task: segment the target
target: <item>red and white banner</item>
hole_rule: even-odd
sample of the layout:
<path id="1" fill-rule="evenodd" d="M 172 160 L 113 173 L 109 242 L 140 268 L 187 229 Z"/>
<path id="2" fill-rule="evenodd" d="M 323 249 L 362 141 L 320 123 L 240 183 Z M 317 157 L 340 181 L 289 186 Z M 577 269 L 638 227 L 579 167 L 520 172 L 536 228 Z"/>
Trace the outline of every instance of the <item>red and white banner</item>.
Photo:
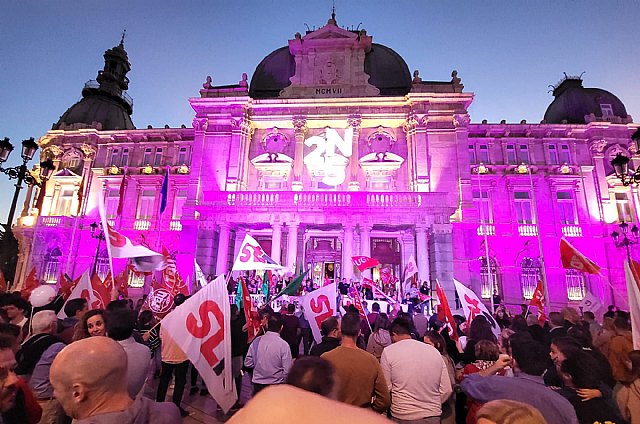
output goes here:
<path id="1" fill-rule="evenodd" d="M 448 300 L 444 291 L 438 280 L 436 282 L 436 289 L 437 297 L 439 305 L 439 311 L 443 316 L 443 321 L 446 325 L 451 339 L 455 341 L 459 340 L 458 334 L 456 328 L 456 324 L 452 314 Z"/>
<path id="2" fill-rule="evenodd" d="M 336 315 L 336 301 L 337 297 L 336 288 L 336 284 L 332 283 L 312 292 L 309 293 L 301 298 L 301 302 L 304 311 L 304 315 L 308 322 L 312 331 L 316 343 L 320 343 L 322 339 L 320 330 L 321 324 L 325 319 Z"/>
<path id="3" fill-rule="evenodd" d="M 564 238 L 560 239 L 560 251 L 562 264 L 565 269 L 573 269 L 591 274 L 600 274 L 600 267 L 594 262 L 589 259 L 579 251 Z"/>
<path id="4" fill-rule="evenodd" d="M 149 309 L 156 317 L 161 319 L 170 312 L 173 302 L 175 293 L 173 293 L 172 288 L 167 286 L 164 282 L 158 282 L 153 275 L 152 280 L 151 289 L 143 306 L 143 309 Z"/>
<path id="5" fill-rule="evenodd" d="M 640 264 L 637 262 L 632 260 L 630 265 L 627 260 L 625 263 L 625 271 L 628 299 L 631 320 L 633 347 L 636 350 L 640 349 Z"/>
<path id="6" fill-rule="evenodd" d="M 544 326 L 544 324 L 547 319 L 545 311 L 545 299 L 542 281 L 539 280 L 536 287 L 531 300 L 529 306 L 533 306 L 537 308 L 538 312 L 538 321 L 541 326 Z"/>
<path id="7" fill-rule="evenodd" d="M 276 262 L 265 253 L 260 245 L 253 237 L 248 234 L 246 234 L 232 268 L 232 271 L 257 270 L 276 270 L 285 268 Z"/>
<path id="8" fill-rule="evenodd" d="M 231 349 L 230 314 L 230 305 L 224 275 L 221 275 L 167 315 L 163 320 L 161 325 L 170 335 L 196 368 L 205 383 L 210 394 L 226 414 L 237 400 L 236 390 L 231 367 L 232 362 Z"/>
<path id="9" fill-rule="evenodd" d="M 379 289 L 373 280 L 366 278 L 364 278 L 362 282 L 363 286 L 371 288 L 373 295 L 374 299 L 377 299 L 382 298 L 393 304 L 397 302 Z"/>
<path id="10" fill-rule="evenodd" d="M 381 263 L 376 259 L 364 256 L 352 256 L 352 262 L 361 273 L 367 269 L 375 267 Z"/>
<path id="11" fill-rule="evenodd" d="M 171 256 L 168 250 L 163 245 L 162 251 L 164 259 L 164 267 L 162 271 L 162 277 L 165 283 L 172 291 L 174 295 L 179 293 L 189 296 L 189 289 L 186 283 L 178 273 L 175 260 Z"/>
<path id="12" fill-rule="evenodd" d="M 135 244 L 127 237 L 114 230 L 108 223 L 104 206 L 104 200 L 102 196 L 99 196 L 99 212 L 110 259 L 115 258 L 132 258 L 138 271 L 151 271 L 157 268 L 163 264 L 164 256 L 143 246 Z M 109 269 L 113 270 L 112 262 Z"/>
<path id="13" fill-rule="evenodd" d="M 64 312 L 64 308 L 69 300 L 73 299 L 82 298 L 86 299 L 88 304 L 88 309 L 94 309 L 99 308 L 101 303 L 96 292 L 94 292 L 89 274 L 91 270 L 87 269 L 82 275 L 72 291 L 60 312 L 58 314 L 58 318 L 63 319 L 67 317 Z"/>
<path id="14" fill-rule="evenodd" d="M 458 281 L 454 279 L 454 284 L 466 318 L 469 324 L 477 315 L 483 315 L 490 324 L 491 324 L 493 333 L 498 339 L 501 331 L 499 326 L 491 314 L 486 307 L 474 292 Z"/>

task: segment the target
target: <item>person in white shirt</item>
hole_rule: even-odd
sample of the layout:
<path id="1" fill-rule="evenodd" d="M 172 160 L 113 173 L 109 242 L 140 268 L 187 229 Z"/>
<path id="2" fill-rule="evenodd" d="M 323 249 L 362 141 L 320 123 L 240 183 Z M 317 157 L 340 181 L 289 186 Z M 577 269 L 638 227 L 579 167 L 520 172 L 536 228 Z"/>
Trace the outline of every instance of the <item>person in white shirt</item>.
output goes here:
<path id="1" fill-rule="evenodd" d="M 391 394 L 391 412 L 393 420 L 398 423 L 407 424 L 440 424 L 441 406 L 452 394 L 452 388 L 447 368 L 438 350 L 432 346 L 411 338 L 411 324 L 402 318 L 395 319 L 390 328 L 391 337 L 393 344 L 384 349 L 381 359 L 381 366 Z"/>

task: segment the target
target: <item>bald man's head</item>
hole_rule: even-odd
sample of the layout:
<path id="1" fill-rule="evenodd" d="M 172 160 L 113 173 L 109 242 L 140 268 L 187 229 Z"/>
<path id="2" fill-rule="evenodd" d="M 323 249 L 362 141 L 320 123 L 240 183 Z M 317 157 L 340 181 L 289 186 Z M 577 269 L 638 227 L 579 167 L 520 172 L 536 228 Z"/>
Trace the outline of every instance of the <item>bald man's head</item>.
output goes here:
<path id="1" fill-rule="evenodd" d="M 115 341 L 106 337 L 97 336 L 80 340 L 71 344 L 63 349 L 56 357 L 51 367 L 50 374 L 50 379 L 54 389 L 54 395 L 60 402 L 68 415 L 77 419 L 85 418 L 87 411 L 91 411 L 96 404 L 111 396 L 127 392 L 127 357 L 123 348 Z"/>

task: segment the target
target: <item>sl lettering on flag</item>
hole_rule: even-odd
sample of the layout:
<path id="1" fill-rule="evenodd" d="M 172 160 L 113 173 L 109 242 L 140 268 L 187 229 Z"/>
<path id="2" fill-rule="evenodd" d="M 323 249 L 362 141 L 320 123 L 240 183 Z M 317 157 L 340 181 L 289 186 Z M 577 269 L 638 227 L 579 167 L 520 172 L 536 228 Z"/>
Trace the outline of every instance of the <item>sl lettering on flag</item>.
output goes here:
<path id="1" fill-rule="evenodd" d="M 265 253 L 260 245 L 253 237 L 248 234 L 246 234 L 231 271 L 256 270 L 270 270 L 285 269 Z"/>
<path id="2" fill-rule="evenodd" d="M 198 371 L 213 398 L 226 414 L 237 400 L 234 380 L 232 375 L 231 358 L 230 305 L 223 274 L 207 285 L 166 316 L 162 322 L 163 327 L 188 358 Z"/>

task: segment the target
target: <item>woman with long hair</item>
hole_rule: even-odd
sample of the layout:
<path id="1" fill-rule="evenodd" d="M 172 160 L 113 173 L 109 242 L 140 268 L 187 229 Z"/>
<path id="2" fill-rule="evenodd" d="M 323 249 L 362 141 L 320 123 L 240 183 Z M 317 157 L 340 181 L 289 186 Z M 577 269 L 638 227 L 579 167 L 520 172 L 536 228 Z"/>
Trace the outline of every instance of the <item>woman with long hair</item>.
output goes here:
<path id="1" fill-rule="evenodd" d="M 106 336 L 106 328 L 105 311 L 102 309 L 94 309 L 85 313 L 82 318 L 73 337 L 73 341 L 95 336 Z"/>
<path id="2" fill-rule="evenodd" d="M 369 338 L 366 350 L 373 355 L 380 361 L 381 356 L 384 348 L 392 343 L 391 337 L 389 332 L 390 322 L 386 313 L 379 313 L 374 325 L 373 332 Z"/>

